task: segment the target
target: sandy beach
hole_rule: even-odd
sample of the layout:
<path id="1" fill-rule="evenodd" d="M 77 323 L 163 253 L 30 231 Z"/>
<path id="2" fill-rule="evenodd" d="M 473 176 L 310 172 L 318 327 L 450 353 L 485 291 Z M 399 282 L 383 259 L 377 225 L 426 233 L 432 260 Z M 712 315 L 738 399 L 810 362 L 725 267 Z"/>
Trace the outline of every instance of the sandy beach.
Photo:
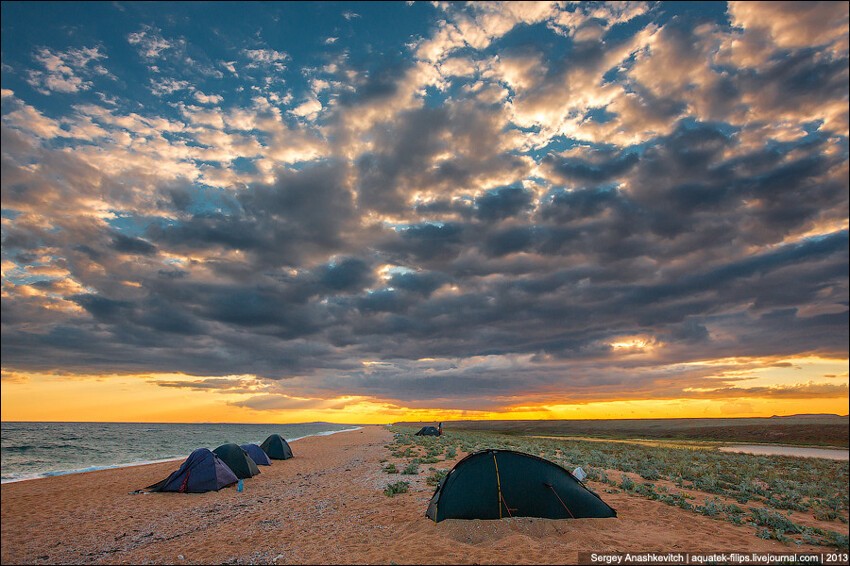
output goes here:
<path id="1" fill-rule="evenodd" d="M 581 551 L 759 551 L 788 552 L 823 551 L 823 547 L 797 546 L 755 538 L 752 527 L 736 526 L 624 493 L 604 494 L 604 499 L 618 511 L 618 519 L 549 520 L 522 518 L 487 521 L 445 520 L 436 525 L 423 516 L 434 487 L 425 484 L 425 476 L 390 476 L 380 471 L 393 435 L 385 427 L 367 426 L 360 430 L 299 440 L 292 445 L 296 458 L 263 467 L 261 475 L 246 481 L 242 494 L 233 487 L 203 494 L 128 494 L 167 476 L 180 462 L 169 462 L 4 484 L 2 488 L 2 564 L 108 563 L 113 564 L 216 563 L 220 564 L 411 563 L 575 563 Z M 391 498 L 384 495 L 383 487 L 399 479 L 411 480 L 410 491 Z"/>

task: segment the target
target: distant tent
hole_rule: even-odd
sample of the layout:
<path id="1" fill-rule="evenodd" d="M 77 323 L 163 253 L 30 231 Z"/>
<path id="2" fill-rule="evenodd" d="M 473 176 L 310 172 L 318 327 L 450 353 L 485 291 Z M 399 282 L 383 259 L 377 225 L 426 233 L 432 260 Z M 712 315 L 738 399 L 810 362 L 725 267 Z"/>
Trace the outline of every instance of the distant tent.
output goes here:
<path id="1" fill-rule="evenodd" d="M 220 458 L 221 458 L 239 479 L 249 478 L 260 473 L 260 471 L 256 464 L 250 457 L 247 452 L 238 445 L 234 443 L 229 443 L 220 446 L 213 451 Z"/>
<path id="2" fill-rule="evenodd" d="M 271 465 L 269 458 L 259 445 L 255 444 L 244 444 L 240 447 L 246 451 L 252 460 L 258 465 L 262 465 L 267 466 Z"/>
<path id="3" fill-rule="evenodd" d="M 440 430 L 436 427 L 431 426 L 427 426 L 422 428 L 414 435 L 419 436 L 440 436 Z"/>
<path id="4" fill-rule="evenodd" d="M 616 517 L 616 512 L 597 495 L 586 488 L 571 474 L 559 465 L 539 457 L 514 451 L 490 449 L 471 454 L 459 461 L 438 486 L 428 506 L 426 516 L 437 522 L 447 519 L 500 519 L 506 517 L 534 517 L 555 519 Z"/>
<path id="5" fill-rule="evenodd" d="M 260 446 L 270 459 L 286 460 L 293 457 L 292 451 L 286 440 L 278 434 L 273 434 L 266 438 Z"/>
<path id="6" fill-rule="evenodd" d="M 165 479 L 140 491 L 195 493 L 211 491 L 217 491 L 222 488 L 236 483 L 238 479 L 231 469 L 216 455 L 207 448 L 199 448 L 191 453 L 178 469 Z"/>

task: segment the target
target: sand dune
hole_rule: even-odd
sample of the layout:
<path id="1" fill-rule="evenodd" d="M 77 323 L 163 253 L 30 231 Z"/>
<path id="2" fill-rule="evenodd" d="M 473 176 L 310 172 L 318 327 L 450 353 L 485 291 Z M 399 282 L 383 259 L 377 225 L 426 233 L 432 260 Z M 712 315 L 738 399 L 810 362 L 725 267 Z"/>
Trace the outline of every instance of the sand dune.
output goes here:
<path id="1" fill-rule="evenodd" d="M 380 472 L 391 435 L 384 427 L 370 426 L 358 431 L 303 439 L 292 445 L 296 458 L 262 468 L 262 474 L 245 482 L 245 491 L 239 494 L 234 487 L 201 495 L 161 494 L 131 495 L 127 493 L 166 477 L 178 463 L 163 463 L 7 484 L 2 486 L 2 564 L 45 563 L 189 564 L 398 563 L 576 563 L 579 551 L 766 551 L 783 552 L 822 551 L 823 547 L 791 546 L 755 538 L 750 527 L 739 527 L 622 493 L 605 494 L 605 500 L 617 510 L 620 518 L 561 521 L 521 518 L 494 521 L 444 521 L 436 525 L 423 516 L 432 491 L 421 474 L 412 481 L 410 491 L 389 499 L 381 490 L 397 478 Z"/>

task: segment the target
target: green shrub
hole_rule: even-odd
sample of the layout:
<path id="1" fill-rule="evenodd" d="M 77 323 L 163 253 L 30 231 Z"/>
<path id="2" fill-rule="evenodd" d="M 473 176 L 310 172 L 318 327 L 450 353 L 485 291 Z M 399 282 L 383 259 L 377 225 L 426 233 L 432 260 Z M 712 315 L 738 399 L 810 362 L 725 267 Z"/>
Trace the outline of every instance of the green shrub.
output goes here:
<path id="1" fill-rule="evenodd" d="M 766 508 L 753 508 L 749 511 L 756 526 L 770 527 L 775 530 L 780 530 L 784 533 L 785 532 L 797 534 L 802 532 L 801 527 L 794 523 L 784 515 L 770 510 Z"/>
<path id="2" fill-rule="evenodd" d="M 701 514 L 712 517 L 719 515 L 722 509 L 722 506 L 717 498 L 712 500 L 706 499 L 705 501 L 705 505 L 701 506 L 696 506 L 695 511 Z"/>
<path id="3" fill-rule="evenodd" d="M 419 473 L 419 468 L 417 463 L 412 462 L 403 469 L 401 473 L 404 475 L 415 475 Z"/>
<path id="4" fill-rule="evenodd" d="M 586 470 L 587 474 L 587 478 L 592 481 L 597 481 L 603 483 L 608 483 L 609 479 L 605 471 L 594 468 L 589 468 Z"/>
<path id="5" fill-rule="evenodd" d="M 724 506 L 724 510 L 727 514 L 734 515 L 739 515 L 745 513 L 743 509 L 734 504 L 729 504 Z"/>
<path id="6" fill-rule="evenodd" d="M 426 479 L 426 485 L 437 486 L 446 476 L 448 474 L 448 470 L 442 469 L 438 469 L 433 471 Z"/>
<path id="7" fill-rule="evenodd" d="M 652 481 L 660 479 L 660 474 L 657 469 L 649 468 L 641 469 L 638 473 L 643 479 L 647 480 Z"/>
<path id="8" fill-rule="evenodd" d="M 384 472 L 390 474 L 394 474 L 398 473 L 398 469 L 394 463 L 390 463 L 385 467 L 383 469 Z"/>
<path id="9" fill-rule="evenodd" d="M 636 485 L 634 489 L 634 493 L 648 497 L 652 499 L 659 499 L 659 494 L 655 491 L 655 487 L 652 483 L 644 482 L 643 483 Z"/>
<path id="10" fill-rule="evenodd" d="M 409 482 L 405 481 L 400 481 L 387 485 L 384 490 L 384 494 L 389 497 L 394 497 L 395 495 L 408 492 L 409 488 Z"/>
<path id="11" fill-rule="evenodd" d="M 848 535 L 843 534 L 832 531 L 827 531 L 827 536 L 828 540 L 832 545 L 844 550 L 848 550 Z"/>
<path id="12" fill-rule="evenodd" d="M 839 513 L 831 509 L 821 507 L 816 509 L 813 514 L 815 519 L 823 521 L 833 521 L 839 518 Z"/>

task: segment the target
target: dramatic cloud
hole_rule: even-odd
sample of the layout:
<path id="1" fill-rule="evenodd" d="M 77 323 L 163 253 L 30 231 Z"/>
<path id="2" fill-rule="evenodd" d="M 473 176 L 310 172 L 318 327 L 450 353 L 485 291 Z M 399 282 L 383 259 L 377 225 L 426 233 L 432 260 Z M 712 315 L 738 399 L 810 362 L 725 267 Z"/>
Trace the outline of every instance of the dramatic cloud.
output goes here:
<path id="1" fill-rule="evenodd" d="M 64 25 L 36 34 L 38 6 L 5 3 L 2 115 L 2 336 L 4 384 L 25 383 L 27 373 L 183 375 L 149 380 L 162 389 L 227 393 L 230 405 L 257 410 L 343 409 L 366 401 L 389 407 L 495 411 L 611 400 L 847 398 L 847 373 L 785 374 L 797 359 L 847 361 L 848 351 L 848 26 L 846 3 L 643 3 L 477 2 L 374 6 L 363 3 L 348 11 L 305 4 L 292 7 L 213 5 L 189 18 L 186 6 L 139 8 L 136 21 L 108 4 L 87 5 Z"/>

